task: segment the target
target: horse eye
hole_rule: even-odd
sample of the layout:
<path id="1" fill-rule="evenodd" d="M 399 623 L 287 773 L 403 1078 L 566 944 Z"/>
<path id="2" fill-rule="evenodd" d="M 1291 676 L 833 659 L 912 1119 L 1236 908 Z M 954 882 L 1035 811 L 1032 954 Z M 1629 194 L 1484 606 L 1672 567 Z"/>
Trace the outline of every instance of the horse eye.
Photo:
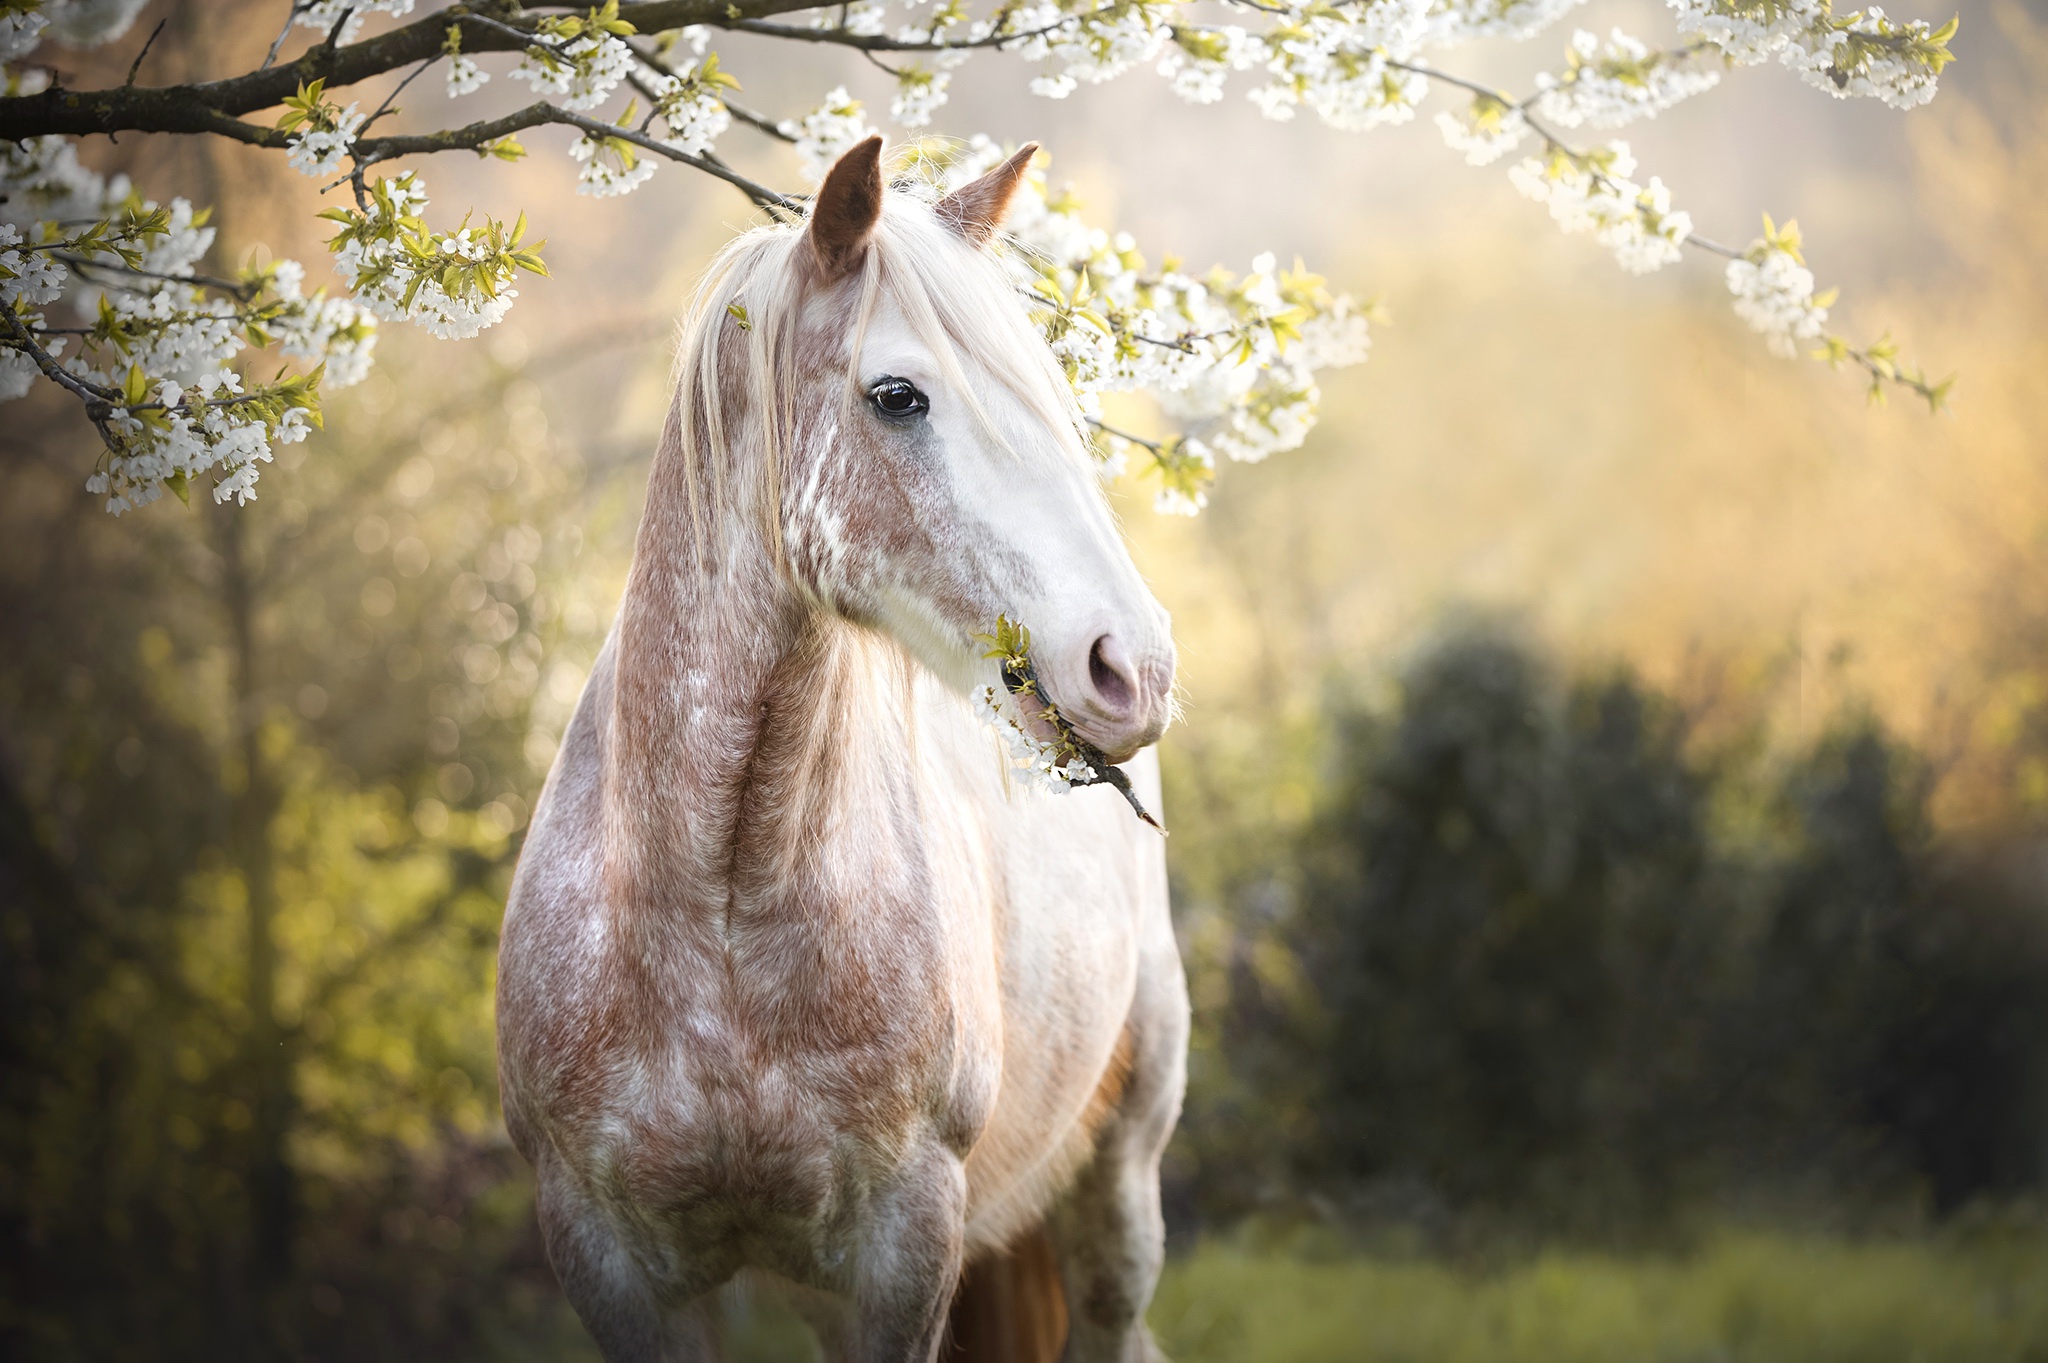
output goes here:
<path id="1" fill-rule="evenodd" d="M 923 392 L 909 381 L 898 378 L 883 378 L 870 387 L 868 396 L 877 411 L 886 417 L 901 419 L 923 414 L 929 409 L 929 400 Z"/>

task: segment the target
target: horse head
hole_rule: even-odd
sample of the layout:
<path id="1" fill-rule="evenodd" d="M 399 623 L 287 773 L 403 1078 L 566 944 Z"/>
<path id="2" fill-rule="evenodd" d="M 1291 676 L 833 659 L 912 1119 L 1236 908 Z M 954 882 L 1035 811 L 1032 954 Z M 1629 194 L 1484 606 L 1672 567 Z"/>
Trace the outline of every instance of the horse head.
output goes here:
<path id="1" fill-rule="evenodd" d="M 1141 578 L 1115 525 L 1086 445 L 1083 419 L 1053 353 L 1030 324 L 1025 297 L 991 248 L 1036 147 L 1030 147 L 933 205 L 885 184 L 878 136 L 849 150 L 828 173 L 800 233 L 779 232 L 780 250 L 746 252 L 713 275 L 697 305 L 713 340 L 695 356 L 699 391 L 733 387 L 729 367 L 717 363 L 719 339 L 751 348 L 755 414 L 775 485 L 765 501 L 788 573 L 822 607 L 890 634 L 927 668 L 963 691 L 996 679 L 977 636 L 1004 615 L 1030 628 L 1033 660 L 1045 695 L 1085 740 L 1119 761 L 1160 737 L 1170 715 L 1174 657 L 1168 618 Z"/>

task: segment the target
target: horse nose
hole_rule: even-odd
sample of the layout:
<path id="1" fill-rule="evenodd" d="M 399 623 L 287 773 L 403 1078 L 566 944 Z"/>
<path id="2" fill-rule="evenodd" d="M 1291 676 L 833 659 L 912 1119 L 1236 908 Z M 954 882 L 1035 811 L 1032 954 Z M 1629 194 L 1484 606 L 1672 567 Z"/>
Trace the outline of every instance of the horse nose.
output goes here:
<path id="1" fill-rule="evenodd" d="M 1118 723 L 1128 722 L 1137 713 L 1140 703 L 1140 679 L 1126 649 L 1114 635 L 1105 634 L 1095 640 L 1090 652 L 1088 672 L 1095 705 L 1105 719 Z"/>
<path id="2" fill-rule="evenodd" d="M 1084 732 L 1115 760 L 1123 760 L 1144 745 L 1156 741 L 1165 726 L 1173 674 L 1172 656 L 1149 651 L 1135 660 L 1126 645 L 1113 633 L 1098 636 L 1089 650 L 1087 672 L 1088 702 L 1080 708 L 1090 722 L 1083 725 Z"/>

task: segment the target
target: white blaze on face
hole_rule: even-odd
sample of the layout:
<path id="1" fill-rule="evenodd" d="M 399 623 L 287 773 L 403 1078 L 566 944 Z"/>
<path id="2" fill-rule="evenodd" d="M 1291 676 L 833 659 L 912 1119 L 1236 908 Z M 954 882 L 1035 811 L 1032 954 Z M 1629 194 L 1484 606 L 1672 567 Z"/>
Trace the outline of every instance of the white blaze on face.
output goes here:
<path id="1" fill-rule="evenodd" d="M 899 305 L 884 295 L 858 349 L 856 411 L 840 425 L 852 439 L 848 452 L 885 466 L 859 469 L 840 484 L 851 497 L 888 492 L 887 515 L 916 517 L 916 535 L 890 535 L 886 526 L 868 526 L 868 534 L 898 550 L 898 561 L 881 566 L 867 606 L 928 667 L 962 690 L 994 681 L 993 668 L 969 636 L 1003 614 L 1030 627 L 1035 661 L 1048 694 L 1084 735 L 1115 757 L 1155 739 L 1165 723 L 1174 660 L 1168 617 L 1146 587 L 1112 520 L 1089 455 L 1066 414 L 1064 394 L 1033 391 L 1059 381 L 1044 355 L 1002 356 L 935 353 Z M 867 395 L 888 379 L 908 382 L 925 398 L 926 410 L 908 417 L 886 415 Z M 960 244 L 961 267 L 995 273 L 973 248 Z M 1021 308 L 1006 290 L 987 306 Z M 864 517 L 842 507 L 841 525 L 860 526 Z M 930 561 L 902 549 L 914 540 Z M 1044 344 L 1020 326 L 1017 331 L 1034 347 Z"/>

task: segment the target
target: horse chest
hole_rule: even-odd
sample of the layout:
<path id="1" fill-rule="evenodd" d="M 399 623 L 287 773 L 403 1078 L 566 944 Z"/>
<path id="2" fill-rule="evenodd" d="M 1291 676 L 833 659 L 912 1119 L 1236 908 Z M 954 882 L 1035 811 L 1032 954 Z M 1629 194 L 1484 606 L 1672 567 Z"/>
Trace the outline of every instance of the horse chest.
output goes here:
<path id="1" fill-rule="evenodd" d="M 651 972 L 645 962 L 614 964 L 611 996 L 587 1011 L 584 1033 L 600 1053 L 586 1072 L 604 1076 L 585 1096 L 570 1142 L 590 1184 L 656 1239 L 742 1243 L 778 1259 L 797 1251 L 829 1259 L 836 1231 L 907 1163 L 936 1141 L 964 1154 L 985 1119 L 1000 1067 L 993 1036 L 976 1045 L 957 1005 L 955 972 L 942 937 L 909 924 L 891 933 L 834 930 L 838 915 L 812 912 L 800 931 L 744 918 L 675 950 Z"/>

